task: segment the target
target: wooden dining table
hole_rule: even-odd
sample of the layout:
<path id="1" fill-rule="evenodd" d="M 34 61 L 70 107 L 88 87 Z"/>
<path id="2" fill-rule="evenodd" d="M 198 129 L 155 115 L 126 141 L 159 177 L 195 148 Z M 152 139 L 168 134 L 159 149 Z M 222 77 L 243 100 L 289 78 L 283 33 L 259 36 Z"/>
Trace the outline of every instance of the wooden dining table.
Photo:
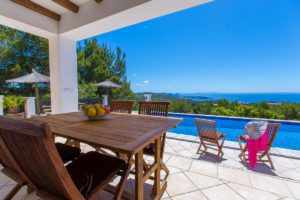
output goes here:
<path id="1" fill-rule="evenodd" d="M 114 113 L 107 115 L 104 119 L 96 121 L 91 121 L 80 112 L 75 112 L 69 113 L 32 118 L 28 120 L 48 123 L 54 135 L 74 140 L 95 146 L 109 149 L 115 152 L 125 154 L 129 157 L 134 158 L 135 172 L 135 199 L 140 200 L 144 200 L 144 185 L 147 180 L 154 175 L 154 192 L 153 199 L 160 199 L 167 186 L 167 181 L 161 179 L 161 136 L 167 132 L 170 129 L 178 125 L 183 120 L 179 118 L 159 117 L 151 116 Z M 143 149 L 151 143 L 155 143 L 155 151 L 154 162 L 150 168 L 144 172 L 143 166 Z"/>

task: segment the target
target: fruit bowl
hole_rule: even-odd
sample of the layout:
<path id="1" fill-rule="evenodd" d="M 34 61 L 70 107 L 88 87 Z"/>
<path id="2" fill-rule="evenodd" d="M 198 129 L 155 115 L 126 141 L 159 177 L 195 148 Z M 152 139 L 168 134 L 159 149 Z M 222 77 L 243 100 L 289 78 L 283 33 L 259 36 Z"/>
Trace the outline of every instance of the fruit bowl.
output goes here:
<path id="1" fill-rule="evenodd" d="M 97 104 L 93 105 L 86 105 L 82 106 L 82 112 L 89 120 L 93 120 L 93 121 L 97 120 L 101 120 L 106 118 L 110 111 L 101 104 Z"/>
<path id="2" fill-rule="evenodd" d="M 108 114 L 103 114 L 105 115 L 101 115 L 89 116 L 85 115 L 87 116 L 89 120 L 94 121 L 101 120 L 106 118 Z"/>

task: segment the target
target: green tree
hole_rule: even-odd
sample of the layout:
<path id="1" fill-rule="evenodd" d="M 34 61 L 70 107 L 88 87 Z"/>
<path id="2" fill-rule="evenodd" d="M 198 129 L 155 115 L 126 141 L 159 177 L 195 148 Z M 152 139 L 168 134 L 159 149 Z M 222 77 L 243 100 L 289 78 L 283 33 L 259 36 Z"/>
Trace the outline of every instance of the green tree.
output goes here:
<path id="1" fill-rule="evenodd" d="M 13 84 L 13 85 L 5 83 L 5 80 L 31 73 L 32 69 L 33 68 L 42 73 L 49 76 L 48 46 L 48 42 L 46 39 L 23 32 L 1 25 L 0 26 L 0 89 L 1 93 L 5 95 L 12 94 L 17 94 L 26 96 L 34 94 L 34 88 L 29 84 Z M 49 93 L 49 88 L 47 84 L 44 84 L 44 90 Z"/>
<path id="2" fill-rule="evenodd" d="M 92 84 L 106 80 L 110 80 L 122 86 L 120 88 L 109 89 L 109 93 L 112 99 L 135 99 L 134 95 L 135 96 L 130 87 L 130 83 L 127 79 L 126 72 L 126 54 L 118 47 L 115 51 L 108 47 L 104 44 L 100 44 L 96 38 L 90 40 L 86 40 L 79 44 L 77 49 L 78 69 L 78 76 L 79 88 L 92 89 L 90 85 L 85 85 L 88 83 Z M 106 94 L 107 90 L 103 88 L 97 88 L 97 95 Z M 82 97 L 83 93 L 79 93 L 79 96 Z M 94 96 L 94 91 L 90 94 Z"/>
<path id="3" fill-rule="evenodd" d="M 91 98 L 99 96 L 97 94 L 97 87 L 92 83 L 84 83 L 83 81 L 83 83 L 79 85 L 79 97 L 82 98 Z"/>
<path id="4" fill-rule="evenodd" d="M 212 114 L 216 115 L 227 116 L 236 116 L 236 113 L 230 109 L 226 108 L 221 106 L 222 107 L 216 107 L 212 109 Z"/>

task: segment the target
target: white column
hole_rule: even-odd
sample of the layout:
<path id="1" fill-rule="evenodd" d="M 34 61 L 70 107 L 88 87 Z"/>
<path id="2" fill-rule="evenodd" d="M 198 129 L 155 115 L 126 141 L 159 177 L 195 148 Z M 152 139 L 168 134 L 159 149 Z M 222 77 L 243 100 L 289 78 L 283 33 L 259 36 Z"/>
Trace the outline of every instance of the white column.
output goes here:
<path id="1" fill-rule="evenodd" d="M 0 95 L 0 116 L 4 114 L 3 109 L 3 102 L 4 96 L 2 95 Z"/>
<path id="2" fill-rule="evenodd" d="M 145 100 L 146 101 L 151 101 L 152 99 L 152 94 L 144 94 Z"/>
<path id="3" fill-rule="evenodd" d="M 108 95 L 102 95 L 102 100 L 104 101 L 102 101 L 104 106 L 108 106 L 109 104 L 109 102 Z"/>
<path id="4" fill-rule="evenodd" d="M 78 93 L 77 70 L 77 63 L 76 42 L 67 38 L 60 36 L 49 39 L 49 53 L 50 75 L 51 103 L 52 114 L 71 112 L 78 111 Z"/>
<path id="5" fill-rule="evenodd" d="M 25 106 L 25 118 L 29 118 L 34 115 L 36 115 L 36 98 L 34 97 L 26 97 Z"/>

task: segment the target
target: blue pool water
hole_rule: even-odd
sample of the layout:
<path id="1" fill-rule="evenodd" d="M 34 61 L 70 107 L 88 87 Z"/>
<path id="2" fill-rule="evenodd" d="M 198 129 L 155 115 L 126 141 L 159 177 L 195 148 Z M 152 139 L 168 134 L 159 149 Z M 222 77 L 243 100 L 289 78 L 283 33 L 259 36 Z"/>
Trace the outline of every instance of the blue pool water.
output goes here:
<path id="1" fill-rule="evenodd" d="M 249 119 L 235 119 L 223 117 L 204 116 L 194 115 L 175 114 L 171 113 L 168 117 L 174 117 L 183 118 L 183 122 L 176 127 L 170 130 L 170 132 L 184 134 L 189 135 L 198 136 L 194 120 L 195 117 L 205 119 L 212 120 L 216 121 L 217 130 L 226 134 L 226 140 L 237 141 L 237 136 L 241 135 L 243 132 L 245 124 L 251 120 Z M 300 150 L 300 123 L 296 123 L 285 121 L 287 122 L 281 122 L 280 121 L 281 125 L 275 139 L 273 146 L 290 149 Z M 269 121 L 272 122 L 272 120 Z"/>

